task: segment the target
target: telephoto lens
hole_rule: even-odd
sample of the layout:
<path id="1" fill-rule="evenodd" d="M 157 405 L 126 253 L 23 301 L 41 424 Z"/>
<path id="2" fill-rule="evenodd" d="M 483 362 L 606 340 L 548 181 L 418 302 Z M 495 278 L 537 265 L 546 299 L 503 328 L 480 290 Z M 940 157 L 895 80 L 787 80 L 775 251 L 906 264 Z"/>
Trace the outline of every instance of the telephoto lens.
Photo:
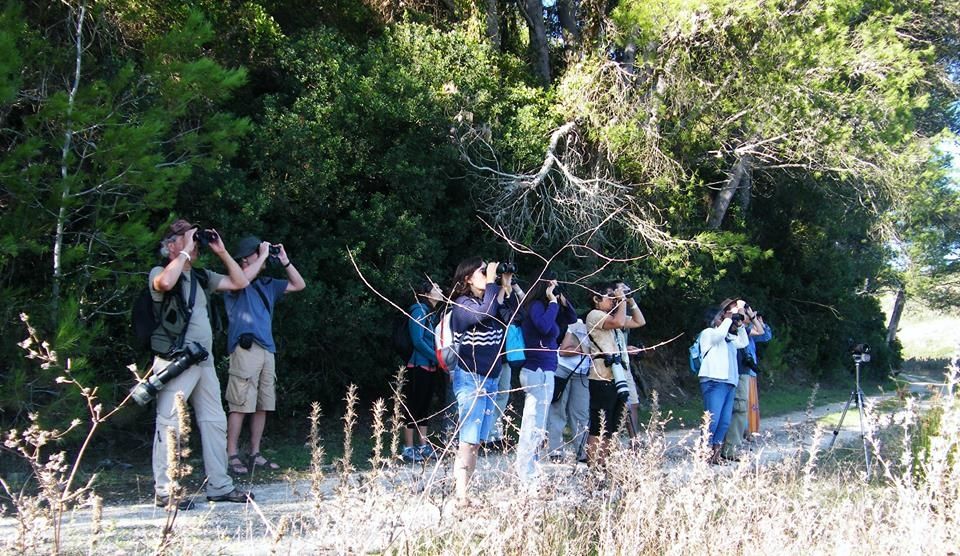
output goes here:
<path id="1" fill-rule="evenodd" d="M 629 388 L 626 379 L 626 372 L 621 363 L 614 363 L 611 367 L 614 381 L 617 391 L 617 397 L 622 401 L 626 401 L 629 397 Z"/>
<path id="2" fill-rule="evenodd" d="M 137 404 L 142 406 L 148 404 L 166 384 L 197 363 L 206 360 L 209 354 L 203 346 L 196 342 L 191 342 L 176 354 L 169 365 L 144 381 L 137 384 L 131 392 L 131 396 Z"/>

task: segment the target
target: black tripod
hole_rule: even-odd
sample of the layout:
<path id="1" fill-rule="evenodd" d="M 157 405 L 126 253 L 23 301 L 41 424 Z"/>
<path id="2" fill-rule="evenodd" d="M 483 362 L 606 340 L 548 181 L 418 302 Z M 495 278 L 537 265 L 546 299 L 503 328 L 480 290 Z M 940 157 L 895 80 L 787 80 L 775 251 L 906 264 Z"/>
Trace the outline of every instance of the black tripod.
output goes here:
<path id="1" fill-rule="evenodd" d="M 866 418 L 864 406 L 864 395 L 860 385 L 860 366 L 862 362 L 869 362 L 870 358 L 869 353 L 854 353 L 853 358 L 855 362 L 855 389 L 851 391 L 851 395 L 845 405 L 839 421 L 833 432 L 833 437 L 830 444 L 829 449 L 833 449 L 835 443 L 843 422 L 851 403 L 855 404 L 859 412 L 861 436 L 863 447 L 867 480 L 870 480 L 871 470 L 871 465 L 866 434 Z"/>

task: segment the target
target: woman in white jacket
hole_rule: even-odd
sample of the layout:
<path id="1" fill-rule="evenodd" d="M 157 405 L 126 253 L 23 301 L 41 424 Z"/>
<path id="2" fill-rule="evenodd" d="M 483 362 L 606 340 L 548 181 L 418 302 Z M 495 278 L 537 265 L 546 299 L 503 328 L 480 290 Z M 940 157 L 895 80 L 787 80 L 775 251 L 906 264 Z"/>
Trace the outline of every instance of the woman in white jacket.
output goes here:
<path id="1" fill-rule="evenodd" d="M 702 361 L 698 376 L 705 410 L 710 413 L 709 437 L 708 441 L 711 447 L 710 463 L 720 464 L 720 452 L 732 415 L 734 396 L 739 377 L 737 361 L 737 350 L 746 347 L 749 341 L 746 331 L 742 325 L 743 316 L 736 300 L 727 300 L 721 306 L 721 310 L 709 319 L 708 326 L 699 335 L 700 350 Z"/>

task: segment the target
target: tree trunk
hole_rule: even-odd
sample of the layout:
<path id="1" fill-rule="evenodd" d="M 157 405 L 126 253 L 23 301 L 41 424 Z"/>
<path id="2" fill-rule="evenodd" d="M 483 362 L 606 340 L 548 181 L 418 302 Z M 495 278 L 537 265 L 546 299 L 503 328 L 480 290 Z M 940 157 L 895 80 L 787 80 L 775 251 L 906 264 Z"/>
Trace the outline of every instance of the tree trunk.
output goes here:
<path id="1" fill-rule="evenodd" d="M 61 155 L 61 172 L 62 188 L 60 205 L 57 217 L 53 254 L 52 316 L 55 323 L 58 318 L 58 313 L 61 290 L 61 284 L 63 272 L 62 263 L 63 242 L 67 215 L 67 206 L 71 194 L 68 180 L 68 158 L 72 146 L 73 130 L 72 115 L 80 80 L 83 46 L 83 27 L 86 11 L 86 2 L 81 2 L 75 25 L 75 45 L 76 49 L 74 79 L 68 94 L 68 103 L 66 111 L 66 125 Z"/>
<path id="2" fill-rule="evenodd" d="M 534 70 L 545 86 L 550 84 L 551 78 L 548 44 L 546 34 L 546 28 L 544 20 L 542 0 L 518 0 L 518 6 L 528 28 L 530 49 L 533 60 Z"/>
<path id="3" fill-rule="evenodd" d="M 725 215 L 732 199 L 740 186 L 743 179 L 749 173 L 751 164 L 749 155 L 744 155 L 739 158 L 734 166 L 730 176 L 727 182 L 717 194 L 712 204 L 710 214 L 707 219 L 706 228 L 713 230 L 719 229 Z"/>
<path id="4" fill-rule="evenodd" d="M 892 344 L 896 338 L 897 331 L 904 307 L 905 303 L 905 289 L 902 284 L 897 290 L 893 308 L 891 312 L 886 339 L 888 346 Z"/>
<path id="5" fill-rule="evenodd" d="M 576 16 L 576 6 L 573 0 L 557 0 L 556 5 L 558 18 L 560 26 L 565 32 L 565 39 L 569 42 L 569 46 L 574 47 L 579 46 L 581 35 Z"/>
<path id="6" fill-rule="evenodd" d="M 748 166 L 741 181 L 738 191 L 738 198 L 741 208 L 745 214 L 749 207 L 751 201 L 752 183 L 752 166 Z"/>
<path id="7" fill-rule="evenodd" d="M 502 48 L 502 43 L 500 31 L 500 18 L 497 0 L 485 0 L 484 3 L 486 19 L 486 36 L 496 50 L 500 51 Z"/>

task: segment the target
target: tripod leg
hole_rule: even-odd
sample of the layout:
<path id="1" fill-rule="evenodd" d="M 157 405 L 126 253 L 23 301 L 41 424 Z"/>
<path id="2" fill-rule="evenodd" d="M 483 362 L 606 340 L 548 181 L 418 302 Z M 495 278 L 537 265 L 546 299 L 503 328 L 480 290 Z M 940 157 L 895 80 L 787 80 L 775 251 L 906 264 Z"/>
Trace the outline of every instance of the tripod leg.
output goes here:
<path id="1" fill-rule="evenodd" d="M 857 392 L 855 389 L 851 394 L 845 405 L 843 410 L 839 421 L 833 432 L 833 437 L 829 446 L 828 449 L 832 449 L 836 441 L 838 435 L 841 428 L 846 415 L 851 403 L 857 403 Z"/>
<path id="2" fill-rule="evenodd" d="M 865 462 L 866 476 L 867 480 L 869 480 L 871 475 L 871 464 L 866 433 L 866 425 L 867 427 L 865 411 L 863 404 L 863 394 L 861 390 L 856 391 L 857 399 L 857 405 L 859 413 L 861 434 L 863 446 Z"/>

